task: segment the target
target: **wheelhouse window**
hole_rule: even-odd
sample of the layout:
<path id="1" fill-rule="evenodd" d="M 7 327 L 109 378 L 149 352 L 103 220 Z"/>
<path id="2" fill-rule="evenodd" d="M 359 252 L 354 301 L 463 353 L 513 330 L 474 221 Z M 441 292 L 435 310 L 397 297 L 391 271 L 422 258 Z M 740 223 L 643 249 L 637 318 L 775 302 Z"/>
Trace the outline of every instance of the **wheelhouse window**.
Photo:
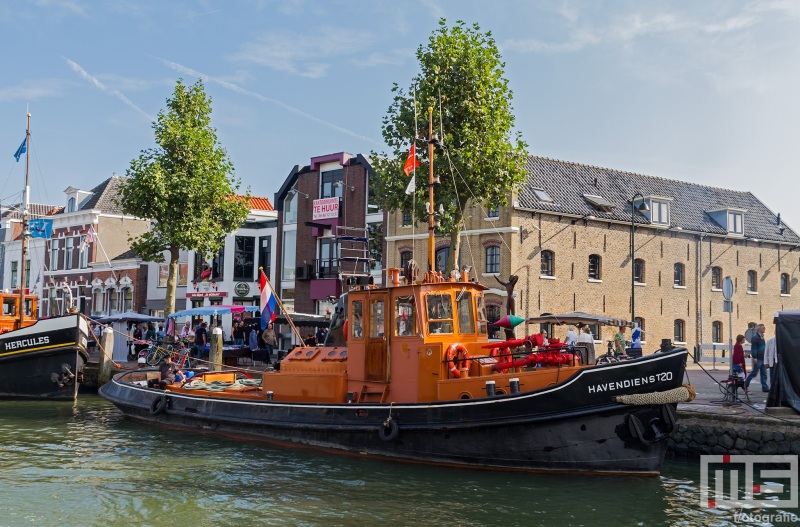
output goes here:
<path id="1" fill-rule="evenodd" d="M 255 249 L 255 237 L 235 236 L 234 241 L 235 245 L 234 256 L 234 280 L 247 281 L 254 281 Z"/>
<path id="2" fill-rule="evenodd" d="M 674 342 L 685 342 L 685 325 L 683 320 L 678 319 L 674 321 Z"/>
<path id="3" fill-rule="evenodd" d="M 588 278 L 594 280 L 601 280 L 602 278 L 601 258 L 598 254 L 593 254 L 589 256 L 589 265 Z"/>
<path id="4" fill-rule="evenodd" d="M 472 294 L 469 292 L 462 292 L 457 297 L 458 317 L 460 334 L 475 334 L 475 319 L 473 311 Z"/>
<path id="5" fill-rule="evenodd" d="M 350 335 L 352 338 L 361 339 L 363 335 L 363 302 L 359 300 L 352 302 L 352 314 L 350 318 Z"/>
<path id="6" fill-rule="evenodd" d="M 757 273 L 753 270 L 749 270 L 747 274 L 747 292 L 757 292 Z"/>
<path id="7" fill-rule="evenodd" d="M 685 286 L 685 267 L 683 263 L 674 263 L 674 286 L 683 287 Z"/>
<path id="8" fill-rule="evenodd" d="M 500 272 L 500 247 L 496 246 L 491 246 L 486 248 L 486 273 L 492 274 L 493 273 L 495 274 Z"/>
<path id="9" fill-rule="evenodd" d="M 634 282 L 641 283 L 645 283 L 645 260 L 638 258 L 634 260 L 634 267 L 633 272 Z"/>
<path id="10" fill-rule="evenodd" d="M 380 299 L 375 300 L 370 300 L 369 338 L 383 338 L 385 329 L 385 314 L 384 301 Z"/>
<path id="11" fill-rule="evenodd" d="M 453 312 L 452 299 L 450 295 L 442 294 L 431 294 L 426 296 L 428 319 L 428 329 L 430 334 L 453 333 Z"/>
<path id="12" fill-rule="evenodd" d="M 712 321 L 712 343 L 723 343 L 723 327 L 721 321 Z"/>
<path id="13" fill-rule="evenodd" d="M 711 268 L 711 285 L 712 289 L 718 290 L 722 290 L 722 271 L 720 267 L 716 266 Z"/>
<path id="14" fill-rule="evenodd" d="M 554 276 L 554 255 L 553 251 L 548 250 L 544 250 L 541 254 L 541 276 Z"/>
<path id="15" fill-rule="evenodd" d="M 790 295 L 790 279 L 788 273 L 782 273 L 780 276 L 780 293 L 784 295 Z"/>
<path id="16" fill-rule="evenodd" d="M 478 329 L 479 334 L 483 335 L 487 335 L 487 316 L 485 307 L 484 303 L 484 299 L 482 294 L 477 294 L 476 298 Z"/>
<path id="17" fill-rule="evenodd" d="M 408 296 L 400 296 L 395 298 L 395 307 L 394 311 L 395 325 L 395 336 L 415 336 L 417 333 L 417 323 L 415 303 L 415 298 L 412 294 Z"/>

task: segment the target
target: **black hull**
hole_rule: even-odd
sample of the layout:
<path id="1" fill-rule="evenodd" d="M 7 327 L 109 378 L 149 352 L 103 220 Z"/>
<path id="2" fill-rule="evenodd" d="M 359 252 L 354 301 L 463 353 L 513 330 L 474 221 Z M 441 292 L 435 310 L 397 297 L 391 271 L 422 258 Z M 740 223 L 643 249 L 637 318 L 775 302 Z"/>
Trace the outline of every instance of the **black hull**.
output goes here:
<path id="1" fill-rule="evenodd" d="M 172 427 L 346 451 L 408 461 L 509 470 L 655 475 L 659 473 L 666 449 L 666 441 L 648 441 L 637 438 L 630 425 L 633 415 L 642 423 L 659 423 L 676 405 L 633 407 L 612 402 L 611 396 L 669 390 L 681 385 L 687 352 L 680 350 L 621 363 L 585 369 L 562 383 L 542 390 L 485 398 L 425 404 L 323 404 L 228 400 L 212 396 L 167 392 L 124 382 L 125 374 L 120 374 L 100 389 L 100 395 L 112 402 L 131 418 Z M 158 409 L 163 397 L 167 408 L 162 412 Z M 391 415 L 393 424 L 386 428 L 385 421 Z"/>
<path id="2" fill-rule="evenodd" d="M 84 366 L 88 359 L 86 348 L 88 326 L 83 319 L 76 315 L 43 320 L 29 327 L 0 335 L 0 398 L 13 399 L 75 400 Z"/>

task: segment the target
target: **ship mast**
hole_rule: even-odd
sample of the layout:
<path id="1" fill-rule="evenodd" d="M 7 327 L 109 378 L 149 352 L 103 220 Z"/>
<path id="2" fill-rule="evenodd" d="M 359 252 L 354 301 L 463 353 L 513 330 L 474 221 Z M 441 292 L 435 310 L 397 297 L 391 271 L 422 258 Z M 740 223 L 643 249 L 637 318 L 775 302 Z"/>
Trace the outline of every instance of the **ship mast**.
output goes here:
<path id="1" fill-rule="evenodd" d="M 24 197 L 23 201 L 22 220 L 21 246 L 20 279 L 19 285 L 20 297 L 20 302 L 18 314 L 19 320 L 19 328 L 22 328 L 25 314 L 25 296 L 26 290 L 25 286 L 26 280 L 26 263 L 28 251 L 27 241 L 30 235 L 28 222 L 29 206 L 29 174 L 31 143 L 30 142 L 30 124 L 31 114 L 27 112 L 26 143 L 26 156 L 25 179 Z"/>
<path id="2" fill-rule="evenodd" d="M 434 200 L 434 148 L 439 141 L 433 133 L 433 118 L 432 116 L 433 108 L 428 106 L 429 122 L 428 149 L 429 168 L 428 197 L 428 215 L 429 225 L 428 248 L 428 269 L 432 276 L 435 272 L 435 223 Z"/>

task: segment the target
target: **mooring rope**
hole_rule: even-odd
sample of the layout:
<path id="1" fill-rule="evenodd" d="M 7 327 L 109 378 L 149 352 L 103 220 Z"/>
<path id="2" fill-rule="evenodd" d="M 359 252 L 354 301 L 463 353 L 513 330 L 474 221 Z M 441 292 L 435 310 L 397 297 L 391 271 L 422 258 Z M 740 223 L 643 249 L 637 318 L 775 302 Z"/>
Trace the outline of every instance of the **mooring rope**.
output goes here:
<path id="1" fill-rule="evenodd" d="M 258 387 L 262 384 L 262 379 L 238 379 L 233 382 L 229 382 L 217 380 L 206 382 L 199 379 L 195 379 L 188 382 L 183 385 L 183 388 L 187 390 L 198 390 L 200 389 L 210 391 L 223 391 L 230 387 L 235 386 Z"/>
<path id="2" fill-rule="evenodd" d="M 613 400 L 624 404 L 637 405 L 659 405 L 692 401 L 696 396 L 696 391 L 692 385 L 688 384 L 684 384 L 683 386 L 662 392 L 655 392 L 639 394 L 622 395 L 613 397 Z"/>

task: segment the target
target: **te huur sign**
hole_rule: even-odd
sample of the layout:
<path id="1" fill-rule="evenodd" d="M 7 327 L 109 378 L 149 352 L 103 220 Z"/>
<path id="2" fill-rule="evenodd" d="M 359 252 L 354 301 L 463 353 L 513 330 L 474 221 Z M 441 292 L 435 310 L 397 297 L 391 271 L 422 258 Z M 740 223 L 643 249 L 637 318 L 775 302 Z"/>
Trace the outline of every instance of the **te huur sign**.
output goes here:
<path id="1" fill-rule="evenodd" d="M 317 199 L 313 201 L 312 220 L 331 219 L 338 218 L 340 213 L 340 198 L 336 197 L 327 198 Z"/>

